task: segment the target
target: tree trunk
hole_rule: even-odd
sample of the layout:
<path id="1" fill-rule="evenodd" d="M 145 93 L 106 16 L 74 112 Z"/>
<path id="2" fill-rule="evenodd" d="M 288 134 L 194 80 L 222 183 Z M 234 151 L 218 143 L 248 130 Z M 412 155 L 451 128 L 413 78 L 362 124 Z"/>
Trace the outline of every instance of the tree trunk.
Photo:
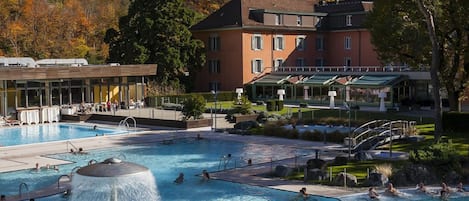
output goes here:
<path id="1" fill-rule="evenodd" d="M 416 0 L 420 11 L 424 15 L 426 26 L 427 24 L 428 33 L 432 46 L 432 56 L 430 72 L 431 78 L 431 83 L 433 87 L 433 91 L 432 92 L 434 100 L 435 106 L 434 113 L 435 125 L 435 129 L 434 134 L 435 142 L 439 141 L 441 137 L 443 129 L 442 118 L 442 109 L 440 93 L 440 84 L 439 77 L 438 73 L 441 66 L 441 52 L 439 39 L 437 38 L 435 25 L 434 22 L 434 17 L 431 11 L 427 7 L 422 0 Z"/>

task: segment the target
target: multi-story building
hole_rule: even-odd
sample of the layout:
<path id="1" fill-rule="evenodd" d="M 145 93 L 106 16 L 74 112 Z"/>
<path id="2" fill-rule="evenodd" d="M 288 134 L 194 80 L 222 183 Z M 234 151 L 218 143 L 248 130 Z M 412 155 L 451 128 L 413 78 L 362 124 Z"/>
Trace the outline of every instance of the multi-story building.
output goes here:
<path id="1" fill-rule="evenodd" d="M 380 62 L 372 44 L 370 33 L 364 26 L 366 15 L 373 7 L 373 1 L 347 0 L 326 1 L 314 0 L 232 0 L 191 28 L 194 36 L 206 43 L 207 55 L 207 66 L 197 75 L 196 89 L 200 91 L 217 90 L 233 90 L 238 87 L 245 86 L 252 98 L 263 99 L 277 96 L 277 89 L 285 89 L 287 101 L 306 101 L 321 103 L 328 98 L 328 92 L 332 90 L 337 92 L 337 98 L 351 101 L 367 103 L 373 105 L 379 101 L 378 93 L 387 93 L 387 104 L 393 104 L 407 98 L 412 99 L 429 99 L 431 90 L 428 84 L 430 77 L 427 71 L 415 72 L 406 67 L 385 65 Z"/>

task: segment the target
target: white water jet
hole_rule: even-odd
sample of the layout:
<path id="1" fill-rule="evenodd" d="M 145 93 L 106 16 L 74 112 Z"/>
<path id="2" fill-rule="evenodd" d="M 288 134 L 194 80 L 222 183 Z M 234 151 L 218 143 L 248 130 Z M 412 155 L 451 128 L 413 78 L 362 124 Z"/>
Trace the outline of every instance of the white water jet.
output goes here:
<path id="1" fill-rule="evenodd" d="M 142 200 L 160 201 L 161 200 L 158 192 L 154 176 L 148 168 L 135 164 L 121 161 L 117 159 L 108 159 L 103 162 L 90 165 L 79 169 L 72 179 L 72 186 L 71 201 L 78 201 L 92 200 L 97 201 L 113 201 Z"/>

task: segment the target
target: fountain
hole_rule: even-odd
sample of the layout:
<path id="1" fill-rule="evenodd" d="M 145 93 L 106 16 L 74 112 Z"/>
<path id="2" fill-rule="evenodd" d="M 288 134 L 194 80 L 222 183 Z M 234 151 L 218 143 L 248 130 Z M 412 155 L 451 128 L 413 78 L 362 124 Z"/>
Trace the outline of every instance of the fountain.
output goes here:
<path id="1" fill-rule="evenodd" d="M 143 166 L 132 163 L 122 161 L 116 158 L 109 158 L 100 163 L 95 163 L 79 169 L 74 176 L 72 180 L 72 190 L 71 199 L 72 201 L 85 200 L 107 201 L 130 200 L 149 200 L 160 201 L 155 179 L 149 169 Z"/>

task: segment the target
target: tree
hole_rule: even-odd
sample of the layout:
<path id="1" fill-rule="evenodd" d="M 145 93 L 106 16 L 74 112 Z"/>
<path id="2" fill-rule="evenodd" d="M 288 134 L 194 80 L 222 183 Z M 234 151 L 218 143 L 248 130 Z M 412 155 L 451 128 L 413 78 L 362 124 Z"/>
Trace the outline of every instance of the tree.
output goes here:
<path id="1" fill-rule="evenodd" d="M 199 119 L 203 116 L 202 115 L 205 110 L 206 102 L 202 95 L 195 95 L 193 94 L 183 102 L 182 114 L 184 115 L 184 119 L 187 120 L 191 118 L 192 117 L 195 121 L 195 119 Z"/>
<path id="2" fill-rule="evenodd" d="M 178 76 L 183 76 L 185 71 L 194 72 L 195 69 L 199 69 L 204 65 L 205 59 L 203 52 L 203 43 L 199 40 L 194 39 L 188 28 L 195 23 L 195 13 L 191 10 L 185 7 L 183 0 L 156 0 L 152 1 L 142 0 L 136 0 L 131 2 L 127 15 L 120 18 L 119 23 L 119 30 L 111 29 L 107 30 L 105 41 L 110 44 L 109 61 L 126 64 L 145 63 L 155 63 L 158 65 L 157 76 L 159 83 L 166 84 L 170 80 L 178 79 Z"/>
<path id="3" fill-rule="evenodd" d="M 432 94 L 435 104 L 435 132 L 436 140 L 438 140 L 442 131 L 440 86 L 443 85 L 448 97 L 451 110 L 457 110 L 458 106 L 458 99 L 464 89 L 464 85 L 468 79 L 469 62 L 468 61 L 468 31 L 469 23 L 466 17 L 469 10 L 469 1 L 459 0 L 449 1 L 437 0 L 433 1 L 421 0 L 408 1 L 404 0 L 389 1 L 385 0 L 375 0 L 373 11 L 369 13 L 367 24 L 370 30 L 372 38 L 372 42 L 376 48 L 380 59 L 385 62 L 399 62 L 406 63 L 414 67 L 419 68 L 423 66 L 430 66 L 431 82 L 433 91 Z"/>

